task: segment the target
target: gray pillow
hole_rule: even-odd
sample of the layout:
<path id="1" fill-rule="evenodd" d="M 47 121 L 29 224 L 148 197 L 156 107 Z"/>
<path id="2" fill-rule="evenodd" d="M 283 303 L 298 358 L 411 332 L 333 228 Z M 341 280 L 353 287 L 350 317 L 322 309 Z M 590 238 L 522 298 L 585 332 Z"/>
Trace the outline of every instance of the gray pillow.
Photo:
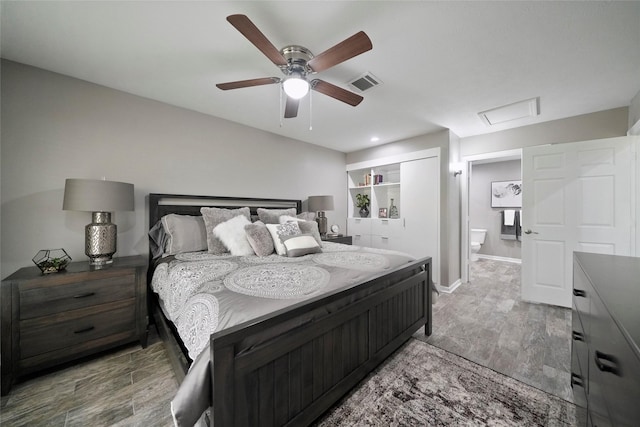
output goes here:
<path id="1" fill-rule="evenodd" d="M 247 238 L 256 255 L 262 257 L 270 255 L 274 252 L 274 246 L 271 234 L 264 223 L 258 221 L 258 222 L 244 226 Z"/>
<path id="2" fill-rule="evenodd" d="M 202 216 L 206 229 L 206 237 L 208 252 L 215 254 L 222 254 L 227 252 L 227 248 L 225 246 L 213 233 L 213 229 L 218 225 L 239 215 L 243 215 L 250 221 L 250 209 L 247 207 L 236 209 L 226 209 L 220 208 L 202 207 L 201 210 Z"/>
<path id="3" fill-rule="evenodd" d="M 322 246 L 322 242 L 321 237 L 319 232 L 318 223 L 314 221 L 298 221 L 298 225 L 300 229 L 301 233 L 308 234 L 312 235 L 319 245 Z"/>
<path id="4" fill-rule="evenodd" d="M 279 224 L 279 216 L 286 215 L 296 217 L 296 208 L 282 209 L 270 209 L 258 208 L 257 210 L 258 216 L 261 221 L 266 224 Z"/>
<path id="5" fill-rule="evenodd" d="M 301 219 L 307 221 L 315 221 L 316 217 L 316 213 L 314 212 L 303 212 L 295 216 L 299 219 Z"/>
<path id="6" fill-rule="evenodd" d="M 169 214 L 162 217 L 161 221 L 164 231 L 167 236 L 166 242 L 164 245 L 164 255 L 173 255 L 184 252 L 202 251 L 207 249 L 207 235 L 204 221 L 202 217 L 198 216 Z"/>

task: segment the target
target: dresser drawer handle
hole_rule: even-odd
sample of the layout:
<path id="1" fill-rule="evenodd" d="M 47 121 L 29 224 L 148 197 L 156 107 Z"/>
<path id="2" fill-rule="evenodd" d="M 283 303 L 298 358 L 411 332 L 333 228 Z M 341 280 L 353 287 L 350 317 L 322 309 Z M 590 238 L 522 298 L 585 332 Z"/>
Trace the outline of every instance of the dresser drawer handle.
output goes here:
<path id="1" fill-rule="evenodd" d="M 572 331 L 572 336 L 573 340 L 578 341 L 584 341 L 584 335 L 581 333 L 576 331 Z"/>
<path id="2" fill-rule="evenodd" d="M 583 290 L 577 289 L 573 289 L 573 295 L 579 297 L 586 297 L 586 292 Z"/>
<path id="3" fill-rule="evenodd" d="M 584 385 L 583 380 L 581 376 L 574 373 L 572 373 L 571 376 L 571 387 L 573 388 L 574 385 L 576 385 L 580 387 L 584 387 Z"/>
<path id="4" fill-rule="evenodd" d="M 95 295 L 95 292 L 89 292 L 87 293 L 75 295 L 72 297 L 76 299 L 89 297 Z"/>
<path id="5" fill-rule="evenodd" d="M 95 329 L 95 327 L 91 326 L 90 326 L 89 327 L 74 331 L 75 334 L 79 334 L 84 333 L 91 331 Z"/>
<path id="6" fill-rule="evenodd" d="M 620 370 L 618 366 L 617 358 L 615 356 L 600 352 L 596 350 L 595 353 L 594 358 L 596 365 L 600 371 L 605 372 L 609 372 L 615 375 L 620 376 Z"/>

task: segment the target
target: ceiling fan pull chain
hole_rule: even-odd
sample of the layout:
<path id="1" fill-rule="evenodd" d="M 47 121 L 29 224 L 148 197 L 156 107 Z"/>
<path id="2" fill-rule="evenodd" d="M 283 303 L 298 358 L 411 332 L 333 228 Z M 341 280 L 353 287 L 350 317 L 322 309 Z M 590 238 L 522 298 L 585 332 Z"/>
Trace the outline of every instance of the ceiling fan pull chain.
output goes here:
<path id="1" fill-rule="evenodd" d="M 279 115 L 280 127 L 284 126 L 283 125 L 283 90 L 282 83 L 279 88 Z"/>
<path id="2" fill-rule="evenodd" d="M 309 102 L 310 106 L 309 113 L 309 129 L 311 132 L 312 128 L 312 92 L 314 91 L 309 91 Z"/>

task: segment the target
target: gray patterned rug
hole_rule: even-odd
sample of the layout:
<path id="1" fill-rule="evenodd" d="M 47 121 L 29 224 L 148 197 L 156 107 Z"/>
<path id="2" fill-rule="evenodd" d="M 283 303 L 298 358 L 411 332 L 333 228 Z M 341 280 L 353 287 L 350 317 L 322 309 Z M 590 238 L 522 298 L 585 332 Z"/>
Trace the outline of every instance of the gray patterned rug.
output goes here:
<path id="1" fill-rule="evenodd" d="M 576 426 L 575 409 L 573 404 L 485 367 L 476 364 L 456 355 L 412 338 L 405 345 L 387 360 L 319 421 L 318 426 L 543 426 Z"/>

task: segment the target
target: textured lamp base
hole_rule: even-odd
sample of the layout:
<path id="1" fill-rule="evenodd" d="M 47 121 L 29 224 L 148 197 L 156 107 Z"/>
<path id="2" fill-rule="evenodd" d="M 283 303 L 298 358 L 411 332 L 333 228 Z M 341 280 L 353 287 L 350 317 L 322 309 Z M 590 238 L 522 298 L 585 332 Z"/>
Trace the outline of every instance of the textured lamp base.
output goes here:
<path id="1" fill-rule="evenodd" d="M 322 237 L 326 236 L 327 232 L 327 219 L 324 211 L 319 211 L 317 214 L 316 220 L 318 224 L 319 232 Z"/>
<path id="2" fill-rule="evenodd" d="M 116 251 L 117 245 L 116 241 L 117 233 L 117 226 L 111 222 L 111 214 L 108 212 L 92 212 L 92 223 L 85 226 L 85 253 L 89 258 L 90 265 L 100 266 L 112 263 L 112 256 Z"/>

